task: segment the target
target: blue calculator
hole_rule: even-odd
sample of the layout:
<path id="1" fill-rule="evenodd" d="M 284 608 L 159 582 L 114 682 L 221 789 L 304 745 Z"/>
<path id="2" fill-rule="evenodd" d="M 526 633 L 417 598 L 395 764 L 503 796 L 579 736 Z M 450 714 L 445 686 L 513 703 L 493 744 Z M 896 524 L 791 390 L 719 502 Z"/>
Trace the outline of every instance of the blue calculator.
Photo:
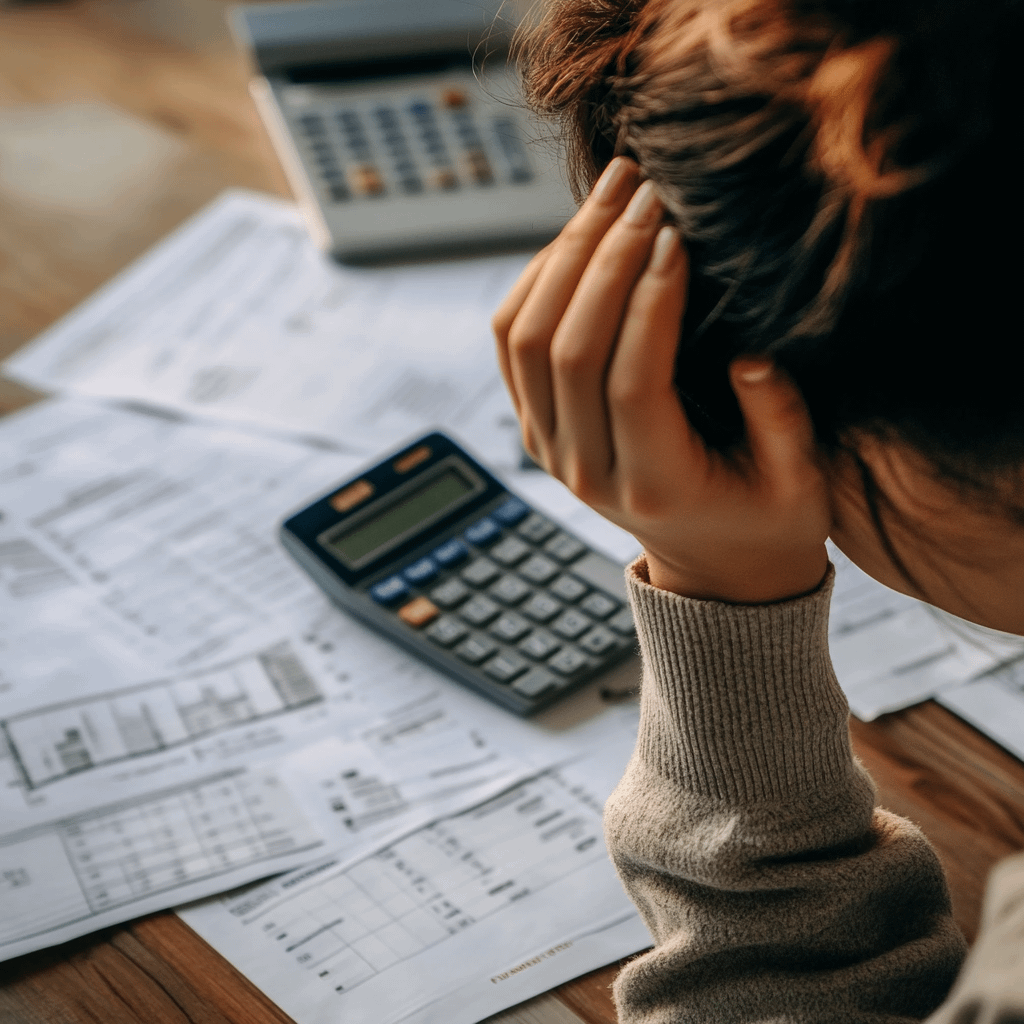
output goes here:
<path id="1" fill-rule="evenodd" d="M 516 713 L 525 716 L 552 703 L 636 650 L 635 626 L 626 598 L 622 568 L 539 512 L 509 490 L 446 435 L 431 432 L 355 478 L 342 483 L 282 524 L 281 537 L 286 548 L 334 602 L 452 677 Z"/>

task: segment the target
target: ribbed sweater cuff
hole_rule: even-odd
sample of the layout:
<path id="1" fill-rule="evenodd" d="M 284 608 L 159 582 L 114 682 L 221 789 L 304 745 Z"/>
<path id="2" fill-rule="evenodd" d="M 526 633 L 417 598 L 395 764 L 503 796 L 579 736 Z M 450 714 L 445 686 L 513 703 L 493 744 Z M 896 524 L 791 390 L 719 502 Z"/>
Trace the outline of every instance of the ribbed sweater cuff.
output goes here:
<path id="1" fill-rule="evenodd" d="M 848 784 L 853 765 L 849 744 L 848 706 L 832 671 L 827 639 L 828 614 L 834 576 L 832 566 L 818 589 L 807 596 L 770 605 L 747 606 L 689 599 L 649 585 L 646 564 L 641 556 L 626 571 L 644 662 L 640 729 L 636 756 L 665 778 L 712 799 L 749 804 L 826 794 Z"/>

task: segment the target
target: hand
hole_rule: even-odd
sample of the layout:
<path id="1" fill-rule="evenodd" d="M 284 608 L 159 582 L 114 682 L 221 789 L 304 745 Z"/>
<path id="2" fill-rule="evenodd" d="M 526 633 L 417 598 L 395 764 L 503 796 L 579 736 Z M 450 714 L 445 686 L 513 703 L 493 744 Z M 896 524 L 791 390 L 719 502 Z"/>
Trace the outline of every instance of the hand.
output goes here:
<path id="1" fill-rule="evenodd" d="M 651 183 L 640 184 L 636 164 L 616 157 L 563 233 L 530 263 L 493 319 L 500 364 L 519 417 L 525 446 L 532 456 L 585 502 L 634 535 L 645 548 L 651 584 L 691 597 L 745 603 L 766 603 L 812 591 L 820 582 L 828 565 L 824 544 L 831 523 L 826 478 L 818 462 L 810 419 L 796 386 L 766 359 L 735 360 L 729 373 L 747 427 L 744 450 L 728 457 L 707 448 L 687 420 L 673 384 L 674 362 L 687 293 L 688 261 L 675 228 L 661 225 L 664 212 Z"/>

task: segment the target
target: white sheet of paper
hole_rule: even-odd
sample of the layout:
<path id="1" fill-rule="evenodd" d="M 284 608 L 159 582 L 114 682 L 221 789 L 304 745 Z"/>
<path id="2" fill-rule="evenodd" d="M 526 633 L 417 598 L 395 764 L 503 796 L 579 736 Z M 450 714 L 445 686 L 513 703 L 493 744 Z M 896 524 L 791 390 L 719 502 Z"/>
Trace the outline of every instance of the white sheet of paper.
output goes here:
<path id="1" fill-rule="evenodd" d="M 6 815 L 0 839 L 0 959 L 5 959 L 155 910 L 295 867 L 323 849 L 344 850 L 348 856 L 368 852 L 383 839 L 398 835 L 499 791 L 530 773 L 522 763 L 504 756 L 484 739 L 480 729 L 461 726 L 436 700 L 424 702 L 357 738 L 324 740 L 277 759 L 202 772 L 199 765 L 179 764 L 174 783 L 110 801 L 116 786 L 94 778 L 83 743 L 73 745 L 70 738 L 88 741 L 78 730 L 66 730 L 60 755 L 78 778 L 86 777 L 60 817 L 49 816 L 16 829 Z M 140 720 L 112 719 L 105 724 L 97 713 L 79 719 L 97 732 L 136 729 Z"/>
<path id="2" fill-rule="evenodd" d="M 325 1024 L 338 1020 L 384 1024 L 469 1024 L 589 969 L 649 945 L 649 938 L 615 877 L 602 840 L 601 811 L 606 794 L 594 786 L 590 762 L 606 756 L 603 752 L 523 783 L 467 811 L 437 821 L 362 858 L 331 857 L 254 889 L 178 911 L 189 924 L 302 1024 Z"/>
<path id="3" fill-rule="evenodd" d="M 518 460 L 517 427 L 497 369 L 489 318 L 526 263 L 526 256 L 506 256 L 379 269 L 341 268 L 314 249 L 295 206 L 256 193 L 228 192 L 4 365 L 6 374 L 45 390 L 147 402 L 190 414 L 331 439 L 370 456 L 434 425 L 449 429 L 495 465 L 510 469 Z"/>
<path id="4" fill-rule="evenodd" d="M 1019 758 L 1024 759 L 1024 659 L 1019 659 L 979 679 L 948 690 L 939 695 L 938 701 L 988 735 Z"/>
<path id="5" fill-rule="evenodd" d="M 1005 657 L 997 644 L 970 643 L 929 606 L 884 587 L 861 571 L 830 543 L 828 551 L 836 567 L 836 581 L 830 615 L 829 642 L 834 668 L 854 714 L 865 721 L 919 702 L 992 668 Z"/>

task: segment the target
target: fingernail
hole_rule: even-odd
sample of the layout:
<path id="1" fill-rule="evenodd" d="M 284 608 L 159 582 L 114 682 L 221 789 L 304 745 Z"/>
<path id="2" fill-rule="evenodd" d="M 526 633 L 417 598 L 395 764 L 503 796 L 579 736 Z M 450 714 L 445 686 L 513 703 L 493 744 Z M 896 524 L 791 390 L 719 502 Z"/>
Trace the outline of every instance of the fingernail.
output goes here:
<path id="1" fill-rule="evenodd" d="M 745 384 L 757 384 L 765 382 L 773 375 L 774 367 L 771 362 L 759 360 L 750 360 L 737 364 L 734 371 L 737 378 Z"/>
<path id="2" fill-rule="evenodd" d="M 642 183 L 630 201 L 623 215 L 625 221 L 633 225 L 642 226 L 650 223 L 660 216 L 663 211 L 662 205 L 656 194 L 653 183 L 649 180 Z"/>
<path id="3" fill-rule="evenodd" d="M 605 202 L 614 199 L 629 174 L 630 167 L 629 162 L 620 157 L 616 157 L 609 164 L 596 183 L 591 194 L 597 201 Z"/>
<path id="4" fill-rule="evenodd" d="M 648 267 L 650 271 L 661 272 L 667 270 L 673 262 L 678 251 L 678 235 L 676 229 L 670 225 L 666 225 L 659 230 L 656 237 Z"/>

